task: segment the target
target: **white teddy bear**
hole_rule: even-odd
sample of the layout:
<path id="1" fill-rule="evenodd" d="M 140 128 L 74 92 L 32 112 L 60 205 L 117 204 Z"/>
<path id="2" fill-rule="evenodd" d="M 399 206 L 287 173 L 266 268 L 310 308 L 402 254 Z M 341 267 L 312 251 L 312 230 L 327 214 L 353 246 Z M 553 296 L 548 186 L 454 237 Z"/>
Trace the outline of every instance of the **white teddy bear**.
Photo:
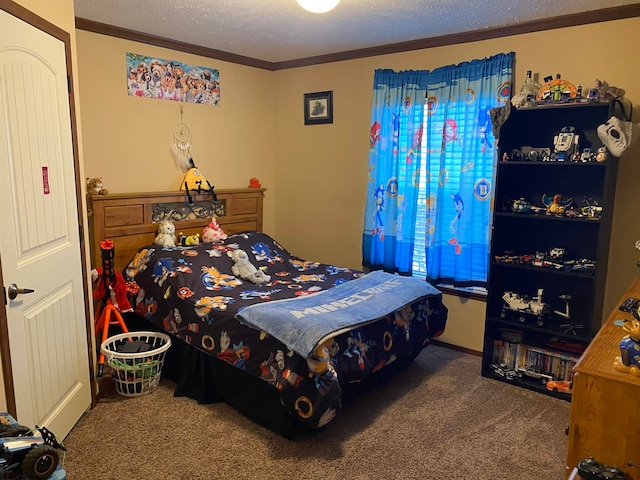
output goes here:
<path id="1" fill-rule="evenodd" d="M 234 264 L 231 268 L 233 275 L 250 281 L 258 285 L 269 282 L 271 277 L 255 267 L 249 260 L 247 253 L 244 250 L 238 249 L 229 254 L 234 263 Z"/>
<path id="2" fill-rule="evenodd" d="M 171 220 L 167 219 L 159 221 L 158 228 L 158 233 L 154 240 L 154 244 L 160 245 L 164 247 L 174 247 L 176 240 L 175 231 L 175 227 Z"/>

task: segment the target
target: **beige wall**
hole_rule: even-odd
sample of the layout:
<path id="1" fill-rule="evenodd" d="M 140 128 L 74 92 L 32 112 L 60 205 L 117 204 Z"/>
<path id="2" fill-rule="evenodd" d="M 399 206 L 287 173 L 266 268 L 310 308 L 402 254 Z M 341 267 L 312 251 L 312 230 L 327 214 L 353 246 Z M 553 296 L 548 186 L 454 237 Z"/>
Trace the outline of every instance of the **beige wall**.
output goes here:
<path id="1" fill-rule="evenodd" d="M 636 45 L 640 19 L 636 18 L 464 44 L 294 69 L 275 72 L 278 102 L 277 164 L 276 177 L 279 185 L 276 218 L 278 237 L 283 244 L 301 256 L 354 267 L 360 267 L 364 203 L 367 186 L 368 148 L 373 72 L 377 68 L 406 69 L 429 69 L 511 51 L 516 52 L 516 92 L 527 69 L 543 76 L 559 74 L 586 89 L 594 85 L 596 79 L 606 80 L 610 84 L 626 89 L 627 95 L 636 105 L 640 104 L 640 62 L 633 61 L 624 45 Z M 633 217 L 638 197 L 636 184 L 640 179 L 640 142 L 621 160 L 605 310 L 611 310 L 637 273 L 635 243 L 640 236 L 640 223 Z M 446 295 L 445 301 L 450 310 L 448 326 L 442 341 L 481 351 L 484 326 L 484 303 Z M 305 92 L 334 90 L 334 121 L 333 125 L 303 126 L 302 99 Z"/>
<path id="2" fill-rule="evenodd" d="M 373 72 L 376 68 L 409 69 L 429 69 L 510 51 L 516 51 L 516 91 L 528 68 L 542 76 L 558 74 L 588 89 L 598 77 L 627 90 L 627 97 L 640 104 L 639 62 L 631 61 L 626 46 L 635 45 L 640 22 L 637 18 L 472 43 L 272 72 L 232 64 L 81 31 L 77 32 L 80 85 L 84 92 L 82 106 L 84 164 L 87 176 L 103 176 L 107 187 L 113 192 L 168 190 L 177 188 L 182 174 L 174 168 L 168 152 L 174 127 L 180 121 L 178 103 L 127 97 L 125 82 L 125 55 L 126 51 L 219 68 L 223 101 L 220 107 L 185 105 L 184 120 L 193 130 L 194 159 L 207 178 L 219 188 L 244 187 L 250 177 L 257 176 L 268 189 L 265 207 L 265 230 L 275 236 L 285 247 L 302 257 L 358 268 L 361 263 L 362 217 L 367 186 L 368 144 Z M 608 280 L 606 310 L 611 309 L 636 274 L 634 241 L 640 237 L 640 222 L 633 220 L 633 208 L 637 198 L 635 182 L 640 178 L 638 144 L 621 162 L 614 222 L 614 234 Z M 451 315 L 443 341 L 481 351 L 485 303 L 445 296 Z M 334 123 L 330 125 L 303 125 L 303 93 L 332 90 L 334 95 Z"/>
<path id="3" fill-rule="evenodd" d="M 75 31 L 75 24 L 73 0 L 14 0 L 14 2 L 22 6 L 62 29 L 70 33 L 73 38 Z"/>
<path id="4" fill-rule="evenodd" d="M 193 158 L 200 171 L 217 188 L 247 187 L 250 178 L 257 177 L 267 189 L 265 203 L 265 231 L 275 235 L 275 185 L 276 117 L 273 72 L 238 65 L 78 30 L 79 80 L 84 92 L 82 110 L 85 173 L 87 177 L 103 177 L 104 185 L 111 193 L 159 191 L 177 191 L 181 185 L 184 174 L 176 168 L 170 152 L 175 128 L 181 122 L 180 105 L 184 106 L 182 121 L 191 129 Z M 217 107 L 136 97 L 127 95 L 125 56 L 127 52 L 219 69 L 221 85 L 221 104 Z"/>

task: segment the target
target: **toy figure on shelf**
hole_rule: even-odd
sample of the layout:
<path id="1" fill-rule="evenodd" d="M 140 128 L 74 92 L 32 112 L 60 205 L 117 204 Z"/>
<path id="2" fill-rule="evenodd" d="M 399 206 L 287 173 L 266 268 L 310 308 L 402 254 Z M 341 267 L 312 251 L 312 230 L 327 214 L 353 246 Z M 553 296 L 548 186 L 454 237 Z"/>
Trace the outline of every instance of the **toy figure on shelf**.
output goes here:
<path id="1" fill-rule="evenodd" d="M 528 70 L 526 73 L 526 77 L 520 90 L 519 94 L 513 96 L 510 103 L 517 108 L 526 108 L 535 107 L 535 102 L 537 94 L 540 88 L 540 84 L 532 77 L 532 71 Z"/>
<path id="2" fill-rule="evenodd" d="M 562 128 L 558 134 L 554 136 L 554 153 L 557 161 L 567 161 L 574 160 L 575 153 L 578 151 L 579 137 L 575 130 L 575 127 L 571 126 L 567 126 Z"/>
<path id="3" fill-rule="evenodd" d="M 544 78 L 545 82 L 538 91 L 536 98 L 538 103 L 563 103 L 573 101 L 578 95 L 578 90 L 574 84 L 568 80 L 562 79 L 560 74 L 557 74 L 555 80 L 551 75 Z"/>
<path id="4" fill-rule="evenodd" d="M 577 334 L 576 329 L 581 329 L 585 327 L 581 324 L 576 324 L 570 321 L 570 308 L 569 301 L 573 296 L 566 294 L 558 296 L 563 301 L 565 306 L 564 311 L 560 310 L 554 310 L 553 313 L 558 316 L 565 320 L 565 323 L 560 324 L 560 328 L 562 328 L 565 333 L 571 333 L 575 336 Z"/>
<path id="5" fill-rule="evenodd" d="M 531 211 L 531 205 L 526 199 L 522 198 L 519 199 L 512 202 L 511 207 L 512 212 L 517 213 L 530 213 Z"/>
<path id="6" fill-rule="evenodd" d="M 615 99 L 623 98 L 626 93 L 624 89 L 617 87 L 609 85 L 607 81 L 596 79 L 595 82 L 594 87 L 589 90 L 588 95 L 588 99 L 594 100 L 598 102 L 605 103 L 609 102 Z"/>
<path id="7" fill-rule="evenodd" d="M 518 315 L 518 320 L 523 324 L 526 320 L 526 315 L 534 316 L 536 319 L 536 324 L 540 327 L 544 326 L 544 321 L 549 312 L 549 306 L 542 301 L 543 293 L 543 289 L 538 289 L 537 295 L 531 298 L 526 295 L 522 295 L 508 291 L 503 293 L 502 298 L 504 302 L 500 316 L 505 319 L 508 311 L 516 312 Z"/>
<path id="8" fill-rule="evenodd" d="M 597 200 L 595 200 L 592 198 L 586 198 L 582 201 L 583 205 L 580 210 L 582 216 L 591 219 L 595 220 L 599 220 L 602 214 L 602 206 L 599 205 Z"/>
<path id="9" fill-rule="evenodd" d="M 617 357 L 614 362 L 614 368 L 618 371 L 625 372 L 640 377 L 640 321 L 636 318 L 633 320 L 623 320 L 622 329 L 628 333 L 620 342 L 620 351 L 621 355 Z M 634 311 L 634 317 L 638 316 L 637 311 Z"/>
<path id="10" fill-rule="evenodd" d="M 554 215 L 561 216 L 565 213 L 565 209 L 569 207 L 574 199 L 570 198 L 563 201 L 561 194 L 556 194 L 552 196 L 547 195 L 543 193 L 542 201 L 546 208 L 546 215 Z"/>

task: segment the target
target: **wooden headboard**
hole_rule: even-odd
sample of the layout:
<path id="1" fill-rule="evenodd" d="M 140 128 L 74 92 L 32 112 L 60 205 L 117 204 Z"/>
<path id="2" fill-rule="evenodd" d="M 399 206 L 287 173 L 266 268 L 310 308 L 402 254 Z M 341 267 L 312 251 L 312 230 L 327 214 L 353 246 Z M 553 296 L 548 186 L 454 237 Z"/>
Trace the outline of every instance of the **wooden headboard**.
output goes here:
<path id="1" fill-rule="evenodd" d="M 140 247 L 152 244 L 157 233 L 157 222 L 170 211 L 177 234 L 181 232 L 187 235 L 201 232 L 213 215 L 225 233 L 230 234 L 245 230 L 263 231 L 263 204 L 264 188 L 243 188 L 241 189 L 215 189 L 218 201 L 215 205 L 210 194 L 191 195 L 193 202 L 188 202 L 185 192 L 162 192 L 114 194 L 87 197 L 89 217 L 92 268 L 101 267 L 100 242 L 106 238 L 114 242 L 114 266 L 117 271 L 122 271 Z"/>

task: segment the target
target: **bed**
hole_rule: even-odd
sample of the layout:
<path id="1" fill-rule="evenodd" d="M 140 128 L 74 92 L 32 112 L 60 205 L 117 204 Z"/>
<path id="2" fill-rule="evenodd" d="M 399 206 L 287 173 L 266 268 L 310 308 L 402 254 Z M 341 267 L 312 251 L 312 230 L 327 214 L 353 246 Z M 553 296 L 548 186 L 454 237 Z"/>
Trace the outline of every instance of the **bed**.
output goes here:
<path id="1" fill-rule="evenodd" d="M 225 401 L 256 422 L 292 439 L 301 428 L 315 430 L 323 428 L 343 410 L 355 386 L 389 375 L 411 361 L 434 338 L 444 331 L 447 315 L 440 291 L 421 280 L 378 272 L 365 272 L 298 258 L 272 237 L 262 232 L 262 190 L 244 189 L 218 192 L 218 202 L 212 207 L 210 197 L 195 198 L 199 206 L 190 204 L 178 193 L 105 196 L 91 199 L 94 240 L 108 238 L 115 242 L 116 263 L 135 295 L 133 302 L 135 312 L 124 317 L 130 329 L 160 329 L 175 338 L 162 373 L 176 382 L 175 395 L 190 397 L 202 403 Z M 195 246 L 164 247 L 152 244 L 156 220 L 170 207 L 176 214 L 176 232 L 188 233 L 201 229 L 214 210 L 219 224 L 230 235 L 223 241 Z M 243 249 L 252 264 L 268 281 L 256 284 L 233 274 L 235 264 L 230 253 Z M 123 209 L 138 213 L 124 221 Z M 129 251 L 119 254 L 119 242 Z"/>

